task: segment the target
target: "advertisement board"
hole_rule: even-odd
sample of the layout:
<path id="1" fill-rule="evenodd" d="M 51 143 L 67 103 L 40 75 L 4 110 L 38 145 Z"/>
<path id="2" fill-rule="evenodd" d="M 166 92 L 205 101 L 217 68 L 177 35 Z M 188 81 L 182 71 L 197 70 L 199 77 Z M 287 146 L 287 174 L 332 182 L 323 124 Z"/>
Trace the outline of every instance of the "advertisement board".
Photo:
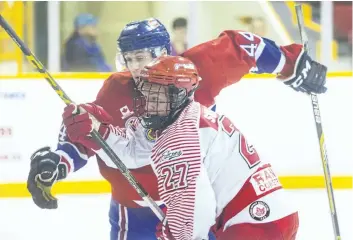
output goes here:
<path id="1" fill-rule="evenodd" d="M 310 97 L 302 93 L 298 93 L 276 80 L 267 78 L 263 79 L 256 78 L 244 80 L 223 90 L 217 98 L 217 112 L 226 114 L 243 133 L 254 145 L 262 158 L 270 161 L 279 175 L 284 178 L 288 176 L 323 176 L 323 172 L 317 135 L 314 122 Z M 45 81 L 41 79 L 12 79 L 0 81 L 0 184 L 16 183 L 24 185 L 28 174 L 31 154 L 36 150 L 44 146 L 50 146 L 55 150 L 61 119 L 61 115 L 65 105 Z M 352 124 L 353 120 L 352 81 L 349 77 L 328 78 L 328 90 L 326 94 L 318 96 L 331 171 L 332 176 L 352 176 L 353 161 L 352 148 Z M 103 79 L 59 79 L 59 83 L 71 99 L 78 103 L 92 102 L 103 83 Z M 85 168 L 71 175 L 68 181 L 91 181 L 102 180 L 94 159 Z"/>

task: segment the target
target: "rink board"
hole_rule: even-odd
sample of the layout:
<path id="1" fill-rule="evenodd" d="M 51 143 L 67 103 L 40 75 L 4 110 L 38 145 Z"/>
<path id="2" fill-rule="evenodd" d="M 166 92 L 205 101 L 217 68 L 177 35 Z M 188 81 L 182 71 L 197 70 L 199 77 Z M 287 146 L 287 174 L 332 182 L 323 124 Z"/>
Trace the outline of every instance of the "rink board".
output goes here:
<path id="1" fill-rule="evenodd" d="M 264 75 L 260 78 L 248 77 L 240 82 L 223 90 L 217 100 L 217 111 L 226 114 L 254 145 L 264 160 L 269 160 L 280 177 L 284 188 L 324 188 L 324 182 L 318 142 L 309 96 L 296 92 L 277 81 L 272 76 Z M 47 145 L 55 148 L 59 127 L 61 123 L 61 114 L 65 105 L 50 87 L 47 82 L 37 75 L 29 76 L 0 78 L 0 197 L 9 196 L 27 196 L 25 183 L 29 169 L 29 156 L 37 149 Z M 352 188 L 352 162 L 353 158 L 352 149 L 352 124 L 353 120 L 352 91 L 352 78 L 351 73 L 331 73 L 328 78 L 328 92 L 319 98 L 330 168 L 335 188 Z M 80 103 L 93 101 L 107 74 L 73 74 L 71 75 L 54 75 L 64 90 L 75 102 Z M 62 183 L 56 187 L 56 193 L 97 193 L 110 191 L 109 185 L 103 180 L 98 171 L 96 162 L 93 158 L 85 169 L 71 175 L 67 181 Z"/>

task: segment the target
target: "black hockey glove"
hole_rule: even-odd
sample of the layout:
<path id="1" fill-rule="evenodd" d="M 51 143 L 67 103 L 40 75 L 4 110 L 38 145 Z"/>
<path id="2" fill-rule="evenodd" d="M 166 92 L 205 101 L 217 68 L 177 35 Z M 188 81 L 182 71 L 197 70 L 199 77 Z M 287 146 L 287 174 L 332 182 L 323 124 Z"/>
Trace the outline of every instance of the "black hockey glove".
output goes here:
<path id="1" fill-rule="evenodd" d="M 67 174 L 67 168 L 66 164 L 60 163 L 60 156 L 55 153 L 50 151 L 50 147 L 43 147 L 35 152 L 31 157 L 31 163 L 30 170 L 27 182 L 27 188 L 31 194 L 34 202 L 37 206 L 43 209 L 56 209 L 58 205 L 57 200 L 51 193 L 51 189 L 54 183 L 58 180 L 66 178 Z"/>
<path id="2" fill-rule="evenodd" d="M 319 94 L 321 93 L 325 93 L 327 89 L 325 86 L 326 82 L 326 77 L 327 67 L 317 62 L 312 60 L 309 55 L 304 51 L 298 62 L 294 74 L 291 78 L 284 81 L 285 84 L 291 86 L 294 90 L 309 93 L 315 93 Z"/>

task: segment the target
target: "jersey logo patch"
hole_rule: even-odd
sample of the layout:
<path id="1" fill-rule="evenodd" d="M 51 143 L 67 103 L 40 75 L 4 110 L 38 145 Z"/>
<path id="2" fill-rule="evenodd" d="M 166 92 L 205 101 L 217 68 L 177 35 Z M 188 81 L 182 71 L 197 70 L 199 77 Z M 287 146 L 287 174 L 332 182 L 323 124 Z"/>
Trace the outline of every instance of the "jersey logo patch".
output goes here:
<path id="1" fill-rule="evenodd" d="M 138 118 L 134 116 L 126 120 L 125 124 L 125 128 L 130 128 L 134 130 L 136 130 L 135 123 L 138 119 Z"/>
<path id="2" fill-rule="evenodd" d="M 273 171 L 271 167 L 267 167 L 267 168 L 261 170 L 253 174 L 250 179 L 250 183 L 251 183 L 254 189 L 257 196 L 264 194 L 274 189 L 282 187 L 281 186 L 281 185 L 278 178 Z"/>
<path id="3" fill-rule="evenodd" d="M 262 201 L 256 201 L 252 203 L 249 208 L 249 213 L 252 218 L 258 221 L 262 221 L 267 218 L 270 214 L 270 210 L 269 205 Z"/>
<path id="4" fill-rule="evenodd" d="M 122 115 L 122 119 L 125 119 L 129 117 L 134 114 L 134 112 L 129 110 L 129 109 L 126 104 L 125 107 L 124 105 L 121 109 L 120 107 L 120 111 Z"/>
<path id="5" fill-rule="evenodd" d="M 183 155 L 183 151 L 181 150 L 172 150 L 168 149 L 166 150 L 162 153 L 161 154 L 161 159 L 160 163 L 163 162 L 172 160 L 177 158 Z"/>
<path id="6" fill-rule="evenodd" d="M 144 130 L 146 139 L 151 142 L 155 142 L 156 140 L 156 133 L 151 129 L 146 129 Z"/>

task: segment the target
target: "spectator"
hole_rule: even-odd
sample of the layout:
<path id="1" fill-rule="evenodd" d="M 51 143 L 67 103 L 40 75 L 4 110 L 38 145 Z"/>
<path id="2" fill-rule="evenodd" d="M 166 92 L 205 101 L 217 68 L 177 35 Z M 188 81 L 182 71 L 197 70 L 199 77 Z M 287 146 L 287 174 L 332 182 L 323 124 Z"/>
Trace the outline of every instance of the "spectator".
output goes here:
<path id="1" fill-rule="evenodd" d="M 108 72 L 112 70 L 106 63 L 101 49 L 96 40 L 98 34 L 96 26 L 97 22 L 96 18 L 90 14 L 80 14 L 75 18 L 74 25 L 75 29 L 74 31 L 65 44 L 63 57 L 62 58 L 62 71 L 73 72 Z"/>
<path id="2" fill-rule="evenodd" d="M 187 21 L 185 18 L 181 17 L 180 18 L 176 18 L 173 22 L 172 28 L 173 32 L 173 37 L 171 42 L 172 48 L 172 50 L 171 55 L 176 56 L 182 54 L 186 49 L 187 51 Z"/>

